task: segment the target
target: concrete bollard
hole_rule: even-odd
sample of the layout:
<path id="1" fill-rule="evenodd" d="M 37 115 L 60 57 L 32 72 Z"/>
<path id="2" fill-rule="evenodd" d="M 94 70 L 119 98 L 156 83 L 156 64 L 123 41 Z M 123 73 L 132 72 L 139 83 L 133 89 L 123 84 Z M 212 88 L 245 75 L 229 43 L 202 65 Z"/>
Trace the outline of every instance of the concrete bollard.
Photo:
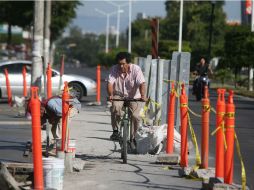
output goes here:
<path id="1" fill-rule="evenodd" d="M 73 172 L 73 153 L 71 152 L 66 152 L 65 155 L 65 163 L 64 161 L 65 165 L 65 171 L 69 173 Z"/>

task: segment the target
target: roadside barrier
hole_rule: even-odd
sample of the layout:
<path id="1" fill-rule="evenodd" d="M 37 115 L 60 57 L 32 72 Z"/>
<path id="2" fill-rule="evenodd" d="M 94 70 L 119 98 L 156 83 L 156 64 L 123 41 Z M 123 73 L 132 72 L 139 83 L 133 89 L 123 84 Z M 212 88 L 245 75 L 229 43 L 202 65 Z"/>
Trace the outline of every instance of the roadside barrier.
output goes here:
<path id="1" fill-rule="evenodd" d="M 99 103 L 101 102 L 101 66 L 99 65 L 97 65 L 96 76 L 97 85 L 96 86 L 96 93 L 97 91 L 96 98 L 96 102 Z"/>
<path id="2" fill-rule="evenodd" d="M 10 84 L 8 72 L 8 69 L 6 68 L 4 69 L 6 81 L 6 86 L 8 99 L 8 103 L 11 107 L 12 105 L 12 94 Z"/>
<path id="3" fill-rule="evenodd" d="M 227 104 L 226 105 L 225 125 L 225 131 L 227 148 L 225 154 L 224 165 L 225 163 L 224 172 L 224 182 L 228 184 L 232 184 L 233 182 L 233 171 L 234 153 L 234 138 L 235 130 L 234 132 L 235 122 L 235 106 L 233 100 L 233 91 L 229 91 L 229 95 Z"/>
<path id="4" fill-rule="evenodd" d="M 32 140 L 33 154 L 34 182 L 34 189 L 42 190 L 43 188 L 43 178 L 42 155 L 41 136 L 41 130 L 40 111 L 40 101 L 38 97 L 38 87 L 31 87 L 31 98 L 30 105 L 32 120 Z"/>
<path id="5" fill-rule="evenodd" d="M 208 96 L 208 88 L 209 87 L 205 86 L 204 93 L 204 97 L 202 100 L 202 121 L 201 146 L 201 168 L 206 169 L 208 169 L 209 148 L 209 127 L 210 109 L 210 102 Z"/>
<path id="6" fill-rule="evenodd" d="M 51 98 L 52 96 L 52 71 L 51 66 L 52 65 L 48 64 L 47 71 L 46 70 L 47 78 L 47 98 Z"/>
<path id="7" fill-rule="evenodd" d="M 68 82 L 65 82 L 64 85 L 64 90 L 62 96 L 62 142 L 61 146 L 62 144 L 61 150 L 64 151 L 66 150 L 66 142 L 68 142 L 67 139 L 68 138 L 67 131 L 68 114 L 69 106 L 69 97 L 68 86 Z"/>
<path id="8" fill-rule="evenodd" d="M 26 76 L 26 68 L 24 65 L 22 68 L 23 82 L 23 97 L 27 97 L 27 89 Z"/>
<path id="9" fill-rule="evenodd" d="M 188 138 L 187 134 L 188 122 L 188 100 L 185 91 L 184 84 L 182 84 L 182 86 L 180 98 L 180 105 L 181 123 L 181 127 L 180 131 L 181 135 L 181 149 L 180 166 L 183 167 L 187 167 L 188 165 Z"/>
<path id="10" fill-rule="evenodd" d="M 224 122 L 225 108 L 226 110 L 225 103 L 225 99 L 224 97 L 225 93 L 225 89 L 218 89 L 217 92 L 218 96 L 216 108 L 216 150 L 216 155 L 215 162 L 216 160 L 215 167 L 215 177 L 223 179 L 224 177 L 224 154 L 225 150 L 223 145 L 224 137 Z"/>
<path id="11" fill-rule="evenodd" d="M 172 83 L 171 90 L 169 98 L 168 111 L 168 121 L 167 136 L 167 140 L 166 153 L 168 154 L 172 154 L 173 152 L 174 142 L 173 144 L 174 136 L 174 130 L 175 112 L 175 104 L 176 92 L 174 87 L 174 83 Z"/>
<path id="12" fill-rule="evenodd" d="M 187 116 L 190 132 L 195 149 L 196 159 L 196 165 L 192 167 L 190 174 L 189 174 L 187 178 L 196 179 L 192 172 L 194 172 L 200 167 L 203 169 L 208 169 L 209 147 L 209 137 L 210 111 L 216 114 L 216 129 L 210 134 L 213 135 L 216 133 L 216 148 L 215 177 L 220 179 L 224 179 L 224 183 L 229 184 L 233 184 L 233 169 L 234 147 L 234 140 L 236 143 L 236 149 L 241 165 L 241 169 L 242 189 L 245 190 L 246 188 L 246 174 L 242 156 L 238 139 L 234 129 L 235 127 L 235 106 L 233 100 L 233 91 L 229 91 L 229 94 L 227 104 L 225 102 L 225 89 L 217 89 L 218 99 L 217 97 L 216 111 L 210 104 L 209 96 L 208 92 L 208 88 L 205 88 L 204 97 L 202 100 L 202 115 L 196 113 L 188 107 L 188 100 L 184 96 L 184 87 L 183 83 L 179 83 L 178 87 L 182 86 L 180 98 L 181 120 L 181 158 L 180 167 L 187 167 L 189 161 L 186 161 L 187 137 L 185 129 L 186 123 L 185 118 L 186 108 L 187 110 Z M 169 130 L 169 126 L 174 126 L 174 115 L 175 105 L 171 105 L 175 100 L 176 96 L 178 98 L 174 84 L 177 81 L 164 80 L 164 82 L 172 83 L 172 89 L 170 93 L 169 101 L 168 114 L 168 122 L 167 145 L 166 150 L 167 154 L 169 145 L 172 146 L 169 136 L 173 134 Z M 189 113 L 197 117 L 202 118 L 202 137 L 201 146 L 202 150 L 201 154 L 202 158 L 200 159 L 199 151 L 194 129 L 193 129 Z"/>

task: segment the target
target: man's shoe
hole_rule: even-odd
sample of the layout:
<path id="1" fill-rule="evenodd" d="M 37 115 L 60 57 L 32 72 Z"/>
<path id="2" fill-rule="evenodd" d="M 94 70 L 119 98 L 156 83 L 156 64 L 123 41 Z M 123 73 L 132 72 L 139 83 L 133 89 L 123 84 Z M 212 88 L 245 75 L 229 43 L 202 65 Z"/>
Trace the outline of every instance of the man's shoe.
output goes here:
<path id="1" fill-rule="evenodd" d="M 120 136 L 118 131 L 114 130 L 112 136 L 111 134 L 110 139 L 114 141 L 118 141 Z"/>

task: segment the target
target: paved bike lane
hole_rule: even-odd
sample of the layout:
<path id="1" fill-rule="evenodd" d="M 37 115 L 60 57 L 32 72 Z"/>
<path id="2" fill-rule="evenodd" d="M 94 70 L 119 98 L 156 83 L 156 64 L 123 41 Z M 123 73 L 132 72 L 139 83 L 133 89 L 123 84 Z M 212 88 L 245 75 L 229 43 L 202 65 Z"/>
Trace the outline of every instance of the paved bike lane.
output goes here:
<path id="1" fill-rule="evenodd" d="M 64 190 L 75 189 L 75 190 L 84 189 L 94 190 L 101 189 L 112 189 L 110 190 L 119 189 L 167 189 L 178 190 L 187 189 L 201 189 L 202 185 L 202 181 L 194 181 L 183 178 L 179 178 L 178 174 L 178 170 L 170 170 L 164 165 L 155 164 L 156 156 L 147 154 L 145 155 L 140 155 L 128 154 L 128 164 L 122 164 L 122 160 L 120 158 L 120 148 L 119 144 L 109 140 L 109 136 L 111 135 L 111 129 L 109 112 L 105 106 L 93 107 L 89 107 L 85 106 L 80 114 L 72 120 L 70 124 L 71 132 L 71 138 L 77 139 L 77 146 L 76 158 L 86 161 L 85 162 L 84 170 L 77 172 L 65 174 L 64 179 Z"/>

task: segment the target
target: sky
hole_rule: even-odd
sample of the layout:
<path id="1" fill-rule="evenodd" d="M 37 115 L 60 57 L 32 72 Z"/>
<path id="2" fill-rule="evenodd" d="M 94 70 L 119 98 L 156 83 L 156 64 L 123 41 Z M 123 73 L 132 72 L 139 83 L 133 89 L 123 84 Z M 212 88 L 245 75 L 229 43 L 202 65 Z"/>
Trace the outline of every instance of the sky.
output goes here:
<path id="1" fill-rule="evenodd" d="M 106 16 L 97 12 L 95 9 L 98 9 L 106 13 L 112 13 L 117 11 L 117 7 L 112 5 L 105 0 L 82 0 L 83 6 L 80 6 L 77 11 L 77 18 L 73 19 L 72 25 L 79 26 L 82 30 L 84 32 L 105 33 L 106 29 Z M 165 0 L 133 0 L 132 5 L 132 20 L 136 19 L 137 13 L 141 12 L 150 17 L 157 16 L 163 17 L 166 15 L 165 6 Z M 225 2 L 224 9 L 227 15 L 227 20 L 240 20 L 240 2 L 235 0 L 236 1 L 230 1 L 226 0 Z M 128 1 L 124 0 L 114 0 L 113 3 L 123 6 L 120 8 L 124 11 L 121 13 L 120 18 L 121 23 L 120 26 L 120 31 L 124 31 L 128 26 L 128 17 L 129 13 L 128 8 Z M 117 19 L 116 13 L 111 15 L 109 21 L 109 25 L 116 27 Z"/>

